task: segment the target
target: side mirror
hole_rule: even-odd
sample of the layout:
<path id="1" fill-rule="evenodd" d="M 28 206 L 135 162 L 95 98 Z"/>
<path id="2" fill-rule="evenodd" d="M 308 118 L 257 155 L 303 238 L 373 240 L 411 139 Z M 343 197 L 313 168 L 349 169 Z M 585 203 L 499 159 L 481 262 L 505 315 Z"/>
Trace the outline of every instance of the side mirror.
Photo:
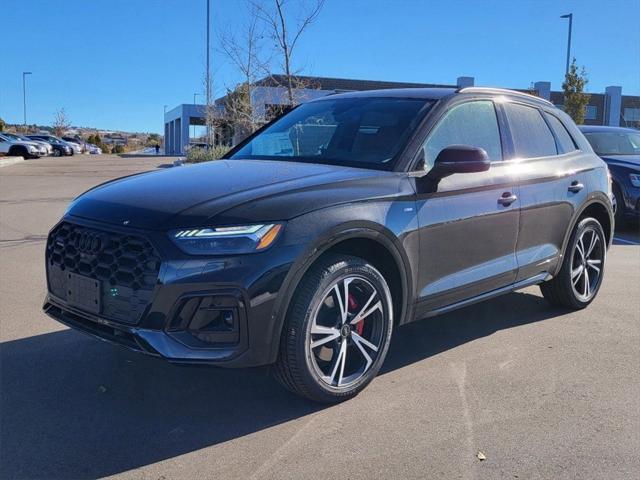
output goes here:
<path id="1" fill-rule="evenodd" d="M 485 150 L 481 148 L 464 145 L 451 145 L 440 152 L 435 160 L 433 168 L 428 172 L 427 176 L 434 180 L 439 180 L 447 176 L 458 173 L 470 173 L 487 171 L 490 167 L 490 162 L 487 154 Z"/>

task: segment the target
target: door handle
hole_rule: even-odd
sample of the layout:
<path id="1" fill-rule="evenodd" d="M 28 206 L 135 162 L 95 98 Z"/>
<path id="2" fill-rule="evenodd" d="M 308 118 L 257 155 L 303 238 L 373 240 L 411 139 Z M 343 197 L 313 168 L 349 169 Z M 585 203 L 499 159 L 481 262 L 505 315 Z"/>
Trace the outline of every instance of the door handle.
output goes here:
<path id="1" fill-rule="evenodd" d="M 568 191 L 575 193 L 579 192 L 580 191 L 584 188 L 584 185 L 578 181 L 576 180 L 575 182 L 574 180 L 568 188 Z"/>
<path id="2" fill-rule="evenodd" d="M 504 206 L 508 206 L 510 205 L 517 200 L 517 196 L 513 194 L 510 192 L 504 192 L 500 198 L 498 199 L 498 203 Z"/>

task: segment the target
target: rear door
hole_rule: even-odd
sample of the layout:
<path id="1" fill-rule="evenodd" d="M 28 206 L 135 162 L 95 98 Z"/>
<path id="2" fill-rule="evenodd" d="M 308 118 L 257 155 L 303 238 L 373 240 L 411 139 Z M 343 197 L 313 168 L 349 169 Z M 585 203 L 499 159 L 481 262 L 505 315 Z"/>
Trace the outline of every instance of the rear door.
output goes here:
<path id="1" fill-rule="evenodd" d="M 520 232 L 516 248 L 516 256 L 519 267 L 516 282 L 537 278 L 541 279 L 554 270 L 561 258 L 562 247 L 566 233 L 576 208 L 586 200 L 588 179 L 581 166 L 581 153 L 559 117 L 550 110 L 512 102 L 503 104 L 511 136 L 512 144 L 518 167 L 521 215 L 520 222 Z"/>
<path id="2" fill-rule="evenodd" d="M 492 162 L 490 169 L 485 172 L 452 175 L 441 180 L 435 191 L 427 191 L 417 178 L 417 211 L 420 228 L 420 262 L 417 294 L 419 315 L 513 284 L 517 270 L 515 248 L 518 231 L 519 213 L 516 179 L 504 159 L 500 117 L 492 99 L 479 99 L 453 104 L 430 131 L 423 146 L 426 170 L 430 169 L 439 152 L 450 145 L 466 145 L 483 148 Z"/>

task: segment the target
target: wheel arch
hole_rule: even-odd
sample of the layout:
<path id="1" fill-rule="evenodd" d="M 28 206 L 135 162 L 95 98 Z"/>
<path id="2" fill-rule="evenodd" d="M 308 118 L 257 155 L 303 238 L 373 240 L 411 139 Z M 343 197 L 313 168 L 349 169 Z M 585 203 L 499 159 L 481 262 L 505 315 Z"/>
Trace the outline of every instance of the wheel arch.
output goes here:
<path id="1" fill-rule="evenodd" d="M 293 298 L 300 282 L 308 270 L 322 257 L 327 254 L 336 253 L 357 256 L 371 262 L 385 277 L 389 276 L 393 279 L 388 283 L 392 294 L 394 309 L 394 325 L 406 323 L 411 314 L 411 294 L 413 286 L 410 264 L 404 249 L 396 237 L 383 226 L 368 222 L 352 222 L 335 228 L 312 244 L 296 261 L 285 278 L 273 312 L 273 316 L 275 323 L 269 359 L 269 363 L 276 362 L 283 326 Z"/>
<path id="2" fill-rule="evenodd" d="M 610 199 L 603 193 L 601 192 L 593 196 L 580 207 L 573 216 L 570 227 L 565 234 L 562 247 L 562 255 L 555 272 L 553 276 L 557 275 L 562 265 L 562 260 L 565 257 L 570 237 L 576 226 L 583 217 L 594 217 L 601 225 L 605 235 L 607 249 L 612 243 L 614 234 L 615 222 Z"/>
<path id="3" fill-rule="evenodd" d="M 14 154 L 19 154 L 21 153 L 25 155 L 25 157 L 28 152 L 28 151 L 26 147 L 22 145 L 12 145 L 9 149 L 8 153 L 9 155 Z"/>

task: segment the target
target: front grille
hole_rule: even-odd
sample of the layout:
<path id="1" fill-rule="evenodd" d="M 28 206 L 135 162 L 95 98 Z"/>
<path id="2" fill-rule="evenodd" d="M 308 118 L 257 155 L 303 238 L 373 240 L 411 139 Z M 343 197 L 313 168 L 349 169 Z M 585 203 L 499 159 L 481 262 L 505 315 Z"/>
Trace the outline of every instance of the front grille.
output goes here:
<path id="1" fill-rule="evenodd" d="M 52 231 L 47 242 L 46 256 L 49 285 L 52 295 L 67 301 L 68 287 L 68 273 L 74 273 L 100 281 L 100 316 L 120 322 L 137 323 L 151 300 L 152 292 L 157 281 L 160 265 L 160 259 L 155 249 L 145 238 L 100 230 L 63 222 Z"/>

